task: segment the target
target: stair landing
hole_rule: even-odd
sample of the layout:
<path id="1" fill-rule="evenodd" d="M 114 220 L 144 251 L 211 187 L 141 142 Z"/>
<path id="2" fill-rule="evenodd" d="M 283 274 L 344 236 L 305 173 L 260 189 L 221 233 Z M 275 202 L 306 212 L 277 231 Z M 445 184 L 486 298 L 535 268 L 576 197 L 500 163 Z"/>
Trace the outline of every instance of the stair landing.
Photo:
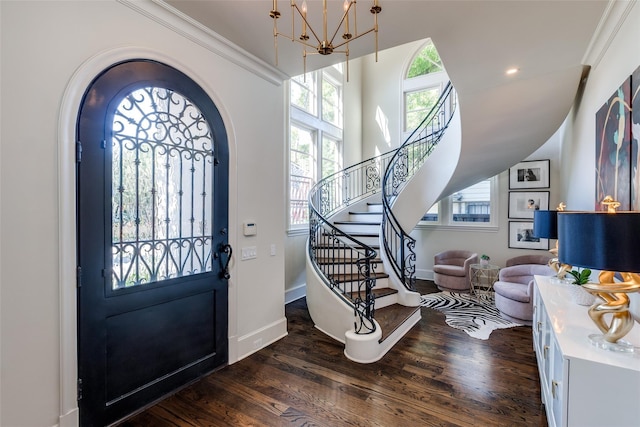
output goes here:
<path id="1" fill-rule="evenodd" d="M 375 312 L 375 319 L 381 327 L 382 331 L 382 336 L 379 341 L 381 343 L 386 339 L 408 319 L 417 311 L 419 311 L 421 307 L 410 307 L 397 304 L 395 304 L 378 309 Z"/>

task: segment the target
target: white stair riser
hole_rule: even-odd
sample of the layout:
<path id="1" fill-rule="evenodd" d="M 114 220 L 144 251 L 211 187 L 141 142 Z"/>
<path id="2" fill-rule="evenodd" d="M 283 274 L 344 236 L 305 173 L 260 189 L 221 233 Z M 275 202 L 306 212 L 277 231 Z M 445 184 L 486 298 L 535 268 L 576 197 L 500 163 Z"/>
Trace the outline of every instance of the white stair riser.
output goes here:
<path id="1" fill-rule="evenodd" d="M 376 213 L 375 215 L 367 214 L 350 213 L 349 216 L 349 220 L 351 221 L 372 222 L 381 223 L 382 219 L 382 213 Z"/>
<path id="2" fill-rule="evenodd" d="M 375 299 L 375 309 L 378 309 L 392 305 L 397 303 L 398 301 L 397 293 L 394 293 L 394 294 L 382 296 Z"/>
<path id="3" fill-rule="evenodd" d="M 378 234 L 380 231 L 380 225 L 378 224 L 351 223 L 349 224 L 334 224 L 337 228 L 348 234 L 351 233 L 363 233 Z"/>
<path id="4" fill-rule="evenodd" d="M 377 236 L 352 236 L 356 239 L 362 243 L 366 245 L 372 246 L 373 245 L 379 245 L 379 237 Z"/>

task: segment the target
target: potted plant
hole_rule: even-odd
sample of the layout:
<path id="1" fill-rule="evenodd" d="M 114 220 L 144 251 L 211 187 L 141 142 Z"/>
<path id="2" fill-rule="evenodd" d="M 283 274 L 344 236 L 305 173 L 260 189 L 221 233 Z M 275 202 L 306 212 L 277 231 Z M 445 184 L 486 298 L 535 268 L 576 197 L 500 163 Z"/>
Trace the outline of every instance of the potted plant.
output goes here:
<path id="1" fill-rule="evenodd" d="M 570 280 L 571 285 L 569 289 L 573 301 L 581 305 L 590 305 L 595 301 L 595 297 L 581 286 L 588 283 L 591 275 L 591 270 L 585 267 L 584 269 L 567 271 L 567 275 L 571 276 Z"/>
<path id="2" fill-rule="evenodd" d="M 488 255 L 484 254 L 483 253 L 480 257 L 480 264 L 483 266 L 488 266 L 489 264 L 490 258 Z"/>

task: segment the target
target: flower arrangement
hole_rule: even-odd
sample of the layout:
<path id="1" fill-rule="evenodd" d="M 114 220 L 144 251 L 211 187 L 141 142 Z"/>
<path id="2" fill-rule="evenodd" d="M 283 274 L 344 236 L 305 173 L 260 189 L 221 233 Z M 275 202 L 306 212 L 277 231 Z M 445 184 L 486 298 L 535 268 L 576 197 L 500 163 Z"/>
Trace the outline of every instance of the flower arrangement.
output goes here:
<path id="1" fill-rule="evenodd" d="M 484 254 L 483 253 L 480 257 L 480 264 L 485 266 L 489 264 L 490 258 L 488 255 Z"/>

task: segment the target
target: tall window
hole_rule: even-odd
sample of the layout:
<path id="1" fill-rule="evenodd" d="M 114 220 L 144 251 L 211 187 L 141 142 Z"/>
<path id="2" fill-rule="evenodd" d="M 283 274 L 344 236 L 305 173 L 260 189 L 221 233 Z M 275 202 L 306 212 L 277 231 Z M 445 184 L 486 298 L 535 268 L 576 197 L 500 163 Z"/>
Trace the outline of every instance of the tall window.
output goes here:
<path id="1" fill-rule="evenodd" d="M 404 128 L 403 141 L 418 126 L 436 103 L 444 87 L 449 80 L 436 48 L 429 39 L 414 56 L 407 69 L 403 85 L 404 111 Z M 497 196 L 497 176 L 471 186 L 454 194 L 431 207 L 422 218 L 421 224 L 425 225 L 468 226 L 486 226 L 495 224 L 495 214 L 492 215 L 492 202 Z"/>
<path id="2" fill-rule="evenodd" d="M 290 82 L 290 117 L 289 136 L 290 146 L 289 155 L 290 159 L 289 176 L 289 228 L 294 229 L 306 229 L 309 215 L 308 206 L 308 192 L 321 179 L 339 171 L 343 168 L 342 144 L 343 132 L 343 104 L 342 89 L 343 75 L 341 66 L 333 66 L 321 70 L 294 77 Z"/>
<path id="3" fill-rule="evenodd" d="M 448 81 L 448 77 L 443 67 L 437 51 L 430 39 L 416 54 L 409 65 L 405 77 L 403 85 L 404 111 L 404 127 L 405 137 L 413 131 L 421 122 L 438 100 L 441 92 Z"/>

